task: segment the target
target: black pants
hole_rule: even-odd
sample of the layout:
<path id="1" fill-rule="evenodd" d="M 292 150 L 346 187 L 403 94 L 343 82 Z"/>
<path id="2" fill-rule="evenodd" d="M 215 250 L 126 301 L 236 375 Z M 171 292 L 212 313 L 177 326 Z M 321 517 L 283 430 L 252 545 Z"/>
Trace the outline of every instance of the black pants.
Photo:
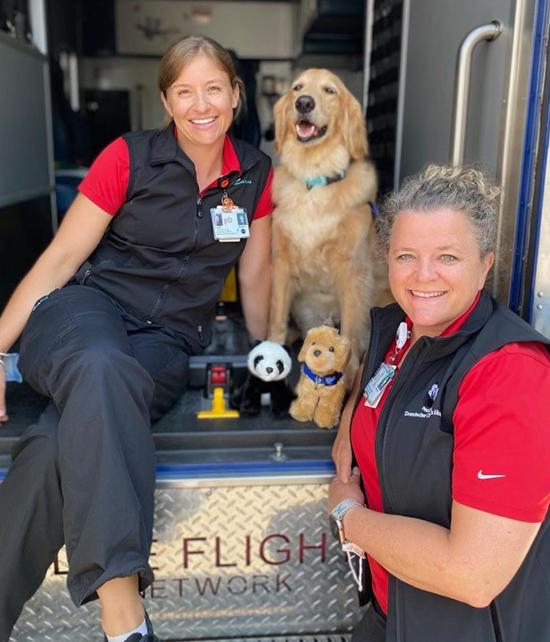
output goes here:
<path id="1" fill-rule="evenodd" d="M 77 606 L 97 597 L 97 588 L 110 579 L 139 573 L 141 590 L 151 583 L 153 576 L 148 560 L 152 540 L 155 470 L 155 451 L 150 425 L 172 406 L 187 384 L 189 356 L 185 343 L 160 326 L 148 325 L 131 316 L 103 292 L 86 286 L 72 285 L 53 292 L 32 313 L 22 335 L 19 366 L 27 382 L 53 401 L 37 422 L 22 435 L 14 451 L 12 465 L 0 489 L 0 642 L 6 642 L 23 606 L 40 585 L 59 548 L 65 543 L 69 562 L 68 589 Z"/>
<path id="2" fill-rule="evenodd" d="M 364 615 L 354 630 L 352 635 L 351 642 L 385 642 L 386 638 L 386 618 L 380 606 L 373 597 L 371 602 L 368 606 Z"/>

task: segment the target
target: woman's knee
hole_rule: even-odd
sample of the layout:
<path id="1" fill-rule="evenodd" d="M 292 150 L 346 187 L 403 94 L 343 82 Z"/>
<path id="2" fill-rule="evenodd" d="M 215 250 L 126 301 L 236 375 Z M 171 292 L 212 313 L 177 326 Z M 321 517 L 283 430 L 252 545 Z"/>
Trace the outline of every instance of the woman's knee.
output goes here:
<path id="1" fill-rule="evenodd" d="M 105 343 L 81 350 L 78 360 L 79 367 L 84 374 L 86 381 L 92 383 L 99 388 L 115 386 L 114 388 L 145 396 L 149 405 L 153 395 L 155 386 L 151 376 L 140 364 L 131 353 L 122 351 Z"/>
<path id="2" fill-rule="evenodd" d="M 82 347 L 75 351 L 74 355 L 75 359 L 75 365 L 92 373 L 97 372 L 102 375 L 114 370 L 124 369 L 134 361 L 132 355 L 123 351 L 118 347 L 113 345 L 108 341 L 97 341 L 92 344 Z"/>
<path id="3" fill-rule="evenodd" d="M 138 363 L 129 350 L 125 351 L 107 341 L 99 341 L 86 346 L 80 347 L 73 351 L 65 350 L 56 355 L 52 355 L 52 362 L 45 376 L 51 376 L 54 388 L 62 388 L 66 390 L 75 386 L 81 386 L 85 384 L 85 388 L 93 395 L 94 390 L 114 383 L 143 389 L 148 395 L 152 395 L 154 388 L 154 384 L 150 376 L 144 368 Z"/>

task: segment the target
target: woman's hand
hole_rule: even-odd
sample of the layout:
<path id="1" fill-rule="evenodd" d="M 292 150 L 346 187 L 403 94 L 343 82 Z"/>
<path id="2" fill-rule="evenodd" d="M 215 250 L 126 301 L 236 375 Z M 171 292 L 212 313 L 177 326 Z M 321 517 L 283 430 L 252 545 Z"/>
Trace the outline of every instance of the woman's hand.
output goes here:
<path id="1" fill-rule="evenodd" d="M 329 513 L 342 501 L 346 499 L 351 499 L 356 501 L 362 505 L 365 503 L 365 498 L 360 486 L 360 473 L 359 468 L 354 467 L 348 482 L 342 482 L 338 477 L 334 478 L 329 487 L 328 508 Z"/>
<path id="2" fill-rule="evenodd" d="M 7 414 L 7 410 L 5 401 L 6 383 L 6 371 L 4 366 L 0 363 L 0 423 L 6 422 L 9 418 Z"/>

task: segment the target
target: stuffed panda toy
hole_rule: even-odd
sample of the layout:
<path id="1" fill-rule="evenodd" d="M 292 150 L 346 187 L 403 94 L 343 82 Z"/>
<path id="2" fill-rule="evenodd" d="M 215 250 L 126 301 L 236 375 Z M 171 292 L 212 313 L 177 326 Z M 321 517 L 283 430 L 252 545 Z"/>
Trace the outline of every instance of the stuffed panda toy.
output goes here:
<path id="1" fill-rule="evenodd" d="M 283 417 L 288 416 L 288 410 L 294 396 L 286 380 L 291 370 L 292 362 L 288 349 L 280 344 L 266 341 L 257 342 L 249 353 L 247 362 L 249 373 L 245 383 L 231 396 L 231 405 L 236 408 L 244 415 L 258 415 L 261 410 L 261 395 L 265 393 L 271 393 L 271 410 L 274 417 Z"/>

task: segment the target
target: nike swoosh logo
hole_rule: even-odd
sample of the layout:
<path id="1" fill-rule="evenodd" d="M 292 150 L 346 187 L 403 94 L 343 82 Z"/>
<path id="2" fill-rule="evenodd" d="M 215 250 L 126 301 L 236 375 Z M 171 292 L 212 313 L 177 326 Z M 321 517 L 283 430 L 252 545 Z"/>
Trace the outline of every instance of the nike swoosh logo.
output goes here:
<path id="1" fill-rule="evenodd" d="M 501 475 L 503 474 L 497 475 L 491 475 L 483 474 L 481 469 L 477 475 L 480 480 L 482 480 L 500 478 L 506 477 L 506 475 Z"/>

